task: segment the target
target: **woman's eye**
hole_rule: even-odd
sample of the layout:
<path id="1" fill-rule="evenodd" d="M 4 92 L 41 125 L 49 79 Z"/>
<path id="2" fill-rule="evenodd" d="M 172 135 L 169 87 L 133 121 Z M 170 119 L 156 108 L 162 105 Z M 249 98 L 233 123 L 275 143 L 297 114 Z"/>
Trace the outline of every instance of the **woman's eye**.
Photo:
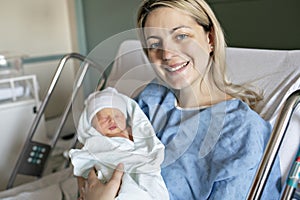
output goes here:
<path id="1" fill-rule="evenodd" d="M 148 45 L 148 48 L 151 49 L 158 49 L 160 47 L 160 43 L 158 42 L 154 43 L 152 43 Z"/>
<path id="2" fill-rule="evenodd" d="M 186 34 L 178 34 L 178 36 L 177 34 L 175 38 L 178 40 L 182 40 L 188 37 L 188 35 Z"/>

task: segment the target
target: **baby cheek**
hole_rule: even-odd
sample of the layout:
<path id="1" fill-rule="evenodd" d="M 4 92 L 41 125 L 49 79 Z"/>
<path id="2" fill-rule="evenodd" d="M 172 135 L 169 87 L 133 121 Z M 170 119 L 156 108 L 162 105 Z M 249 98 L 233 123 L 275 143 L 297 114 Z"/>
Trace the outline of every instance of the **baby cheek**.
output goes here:
<path id="1" fill-rule="evenodd" d="M 104 131 L 102 130 L 100 125 L 98 124 L 100 123 L 96 123 L 92 126 L 99 132 L 100 132 Z"/>
<path id="2" fill-rule="evenodd" d="M 95 116 L 92 120 L 92 123 L 91 124 L 93 128 L 97 129 L 98 127 L 98 121 L 96 117 Z"/>
<path id="3" fill-rule="evenodd" d="M 99 132 L 103 132 L 103 127 L 102 129 L 103 125 L 104 124 L 100 124 L 100 123 L 96 117 L 94 117 L 92 121 L 92 127 L 94 128 Z"/>
<path id="4" fill-rule="evenodd" d="M 117 121 L 117 125 L 121 130 L 125 130 L 126 128 L 126 122 L 123 121 L 123 120 L 119 120 Z"/>

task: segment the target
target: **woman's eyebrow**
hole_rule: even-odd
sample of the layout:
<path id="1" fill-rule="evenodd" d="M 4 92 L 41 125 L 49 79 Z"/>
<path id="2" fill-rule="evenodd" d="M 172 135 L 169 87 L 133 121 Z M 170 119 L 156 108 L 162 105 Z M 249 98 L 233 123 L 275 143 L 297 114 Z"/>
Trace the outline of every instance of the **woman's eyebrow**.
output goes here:
<path id="1" fill-rule="evenodd" d="M 153 39 L 159 39 L 159 37 L 157 36 L 150 36 L 146 38 L 146 40 Z"/>
<path id="2" fill-rule="evenodd" d="M 185 28 L 191 29 L 191 27 L 183 25 L 173 28 L 170 32 L 171 34 L 180 29 Z"/>
<path id="3" fill-rule="evenodd" d="M 183 25 L 177 27 L 175 27 L 170 30 L 169 33 L 172 34 L 176 31 L 180 29 L 182 29 L 186 28 L 191 29 L 191 27 Z M 147 40 L 152 39 L 160 39 L 160 37 L 156 36 L 149 36 L 145 39 Z"/>

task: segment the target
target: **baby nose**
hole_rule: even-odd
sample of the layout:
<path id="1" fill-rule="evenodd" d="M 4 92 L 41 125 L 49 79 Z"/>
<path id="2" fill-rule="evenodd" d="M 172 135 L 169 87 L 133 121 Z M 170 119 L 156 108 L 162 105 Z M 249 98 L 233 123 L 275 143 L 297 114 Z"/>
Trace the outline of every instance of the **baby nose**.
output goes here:
<path id="1" fill-rule="evenodd" d="M 114 117 L 110 117 L 109 120 L 111 122 L 115 122 L 115 121 Z"/>

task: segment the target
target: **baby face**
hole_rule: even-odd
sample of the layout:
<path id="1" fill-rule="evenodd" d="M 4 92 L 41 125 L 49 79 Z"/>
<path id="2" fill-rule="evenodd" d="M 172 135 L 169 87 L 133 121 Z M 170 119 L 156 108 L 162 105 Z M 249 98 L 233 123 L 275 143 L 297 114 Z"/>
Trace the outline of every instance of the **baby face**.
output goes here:
<path id="1" fill-rule="evenodd" d="M 126 130 L 126 119 L 124 115 L 119 109 L 113 108 L 104 108 L 97 112 L 92 121 L 92 126 L 98 131 L 102 134 L 108 137 L 120 137 L 129 138 L 128 132 Z"/>

